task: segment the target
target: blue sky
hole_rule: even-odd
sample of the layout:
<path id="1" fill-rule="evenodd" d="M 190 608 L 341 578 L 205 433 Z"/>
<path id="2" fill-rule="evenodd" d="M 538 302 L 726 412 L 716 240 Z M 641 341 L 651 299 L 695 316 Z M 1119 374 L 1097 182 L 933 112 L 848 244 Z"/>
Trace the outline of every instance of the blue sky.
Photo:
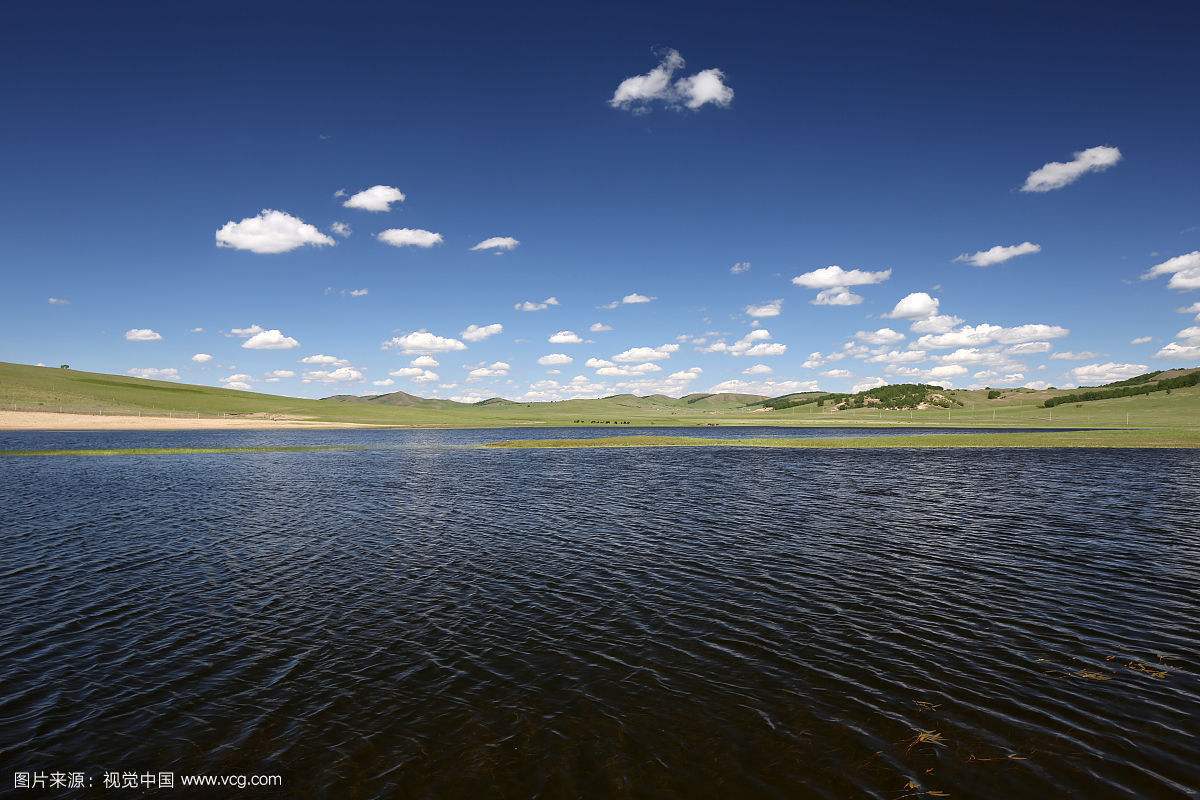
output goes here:
<path id="1" fill-rule="evenodd" d="M 430 397 L 551 399 L 604 394 L 732 390 L 768 393 L 921 380 L 956 386 L 1093 384 L 1156 368 L 1200 365 L 1200 305 L 1200 258 L 1199 15 L 1185 5 L 1007 4 L 988 11 L 941 3 L 916 12 L 881 3 L 825 7 L 606 4 L 571 6 L 236 5 L 15 8 L 0 37 L 3 230 L 0 358 L 308 396 L 404 390 Z M 496 236 L 518 241 L 512 249 L 470 249 Z M 260 212 L 270 209 L 277 235 L 259 236 Z M 487 337 L 465 335 L 471 325 L 503 327 Z"/>

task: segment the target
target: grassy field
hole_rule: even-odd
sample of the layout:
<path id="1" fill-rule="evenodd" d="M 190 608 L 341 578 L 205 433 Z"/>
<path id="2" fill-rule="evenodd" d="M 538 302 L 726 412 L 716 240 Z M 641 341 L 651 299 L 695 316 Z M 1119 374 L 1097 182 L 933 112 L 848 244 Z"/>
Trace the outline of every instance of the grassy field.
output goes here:
<path id="1" fill-rule="evenodd" d="M 764 411 L 745 407 L 752 397 L 729 395 L 684 398 L 619 396 L 601 399 L 535 403 L 501 401 L 467 405 L 444 400 L 398 399 L 399 405 L 363 402 L 357 398 L 312 400 L 71 370 L 0 363 L 0 409 L 164 416 L 271 418 L 413 427 L 696 426 L 780 425 L 784 426 L 1049 427 L 1153 427 L 1177 429 L 1200 426 L 1200 387 L 1118 399 L 1066 404 L 1050 409 L 1039 407 L 1046 398 L 1067 392 L 1006 390 L 1001 398 L 988 400 L 986 391 L 955 390 L 947 393 L 962 405 L 952 409 L 896 410 L 863 409 L 835 411 L 810 405 L 777 411 Z"/>
<path id="2" fill-rule="evenodd" d="M 1005 432 L 985 433 L 793 438 L 731 438 L 676 436 L 619 436 L 596 438 L 525 440 L 506 440 L 483 445 L 489 449 L 556 449 L 695 447 L 817 448 L 860 449 L 916 448 L 921 449 L 972 448 L 1200 448 L 1200 429 L 1132 429 L 1128 430 L 1098 430 Z"/>

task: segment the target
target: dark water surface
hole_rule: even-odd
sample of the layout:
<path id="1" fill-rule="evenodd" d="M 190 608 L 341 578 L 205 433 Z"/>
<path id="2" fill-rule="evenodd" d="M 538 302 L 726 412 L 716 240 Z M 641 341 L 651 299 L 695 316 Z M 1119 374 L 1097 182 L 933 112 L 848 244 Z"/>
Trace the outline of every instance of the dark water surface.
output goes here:
<path id="1" fill-rule="evenodd" d="M 338 797 L 940 797 L 1194 797 L 1200 782 L 1200 532 L 1200 458 L 1195 451 L 634 449 L 485 451 L 461 445 L 521 435 L 613 435 L 614 431 L 539 431 L 14 433 L 0 435 L 0 449 L 362 442 L 406 446 L 354 451 L 152 457 L 0 459 L 0 794 L 20 771 L 119 771 L 283 775 L 284 789 L 237 796 Z M 695 435 L 829 435 L 829 431 L 724 428 Z"/>

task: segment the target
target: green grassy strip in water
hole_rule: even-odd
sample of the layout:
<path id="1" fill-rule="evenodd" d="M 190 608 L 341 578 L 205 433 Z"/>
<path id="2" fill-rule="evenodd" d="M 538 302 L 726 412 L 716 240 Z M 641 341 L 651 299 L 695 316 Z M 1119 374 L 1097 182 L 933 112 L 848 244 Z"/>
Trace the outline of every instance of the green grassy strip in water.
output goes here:
<path id="1" fill-rule="evenodd" d="M 268 446 L 246 447 L 207 447 L 153 448 L 74 449 L 44 450 L 0 450 L 0 457 L 69 456 L 137 456 L 160 455 L 225 454 L 269 453 L 274 452 L 318 452 L 363 449 L 356 445 L 326 445 L 322 446 Z"/>
<path id="2" fill-rule="evenodd" d="M 1084 431 L 905 435 L 822 438 L 719 438 L 672 436 L 628 436 L 592 438 L 507 440 L 488 443 L 483 447 L 498 449 L 571 449 L 637 447 L 715 447 L 816 448 L 872 449 L 899 448 L 940 449 L 953 448 L 1200 448 L 1200 429 L 1157 429 L 1153 430 L 1096 430 Z"/>

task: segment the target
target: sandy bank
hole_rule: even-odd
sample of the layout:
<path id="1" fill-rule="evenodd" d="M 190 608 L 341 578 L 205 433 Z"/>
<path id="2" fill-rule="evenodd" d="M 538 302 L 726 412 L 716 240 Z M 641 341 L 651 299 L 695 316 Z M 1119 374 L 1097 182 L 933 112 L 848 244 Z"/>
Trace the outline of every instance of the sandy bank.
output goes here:
<path id="1" fill-rule="evenodd" d="M 205 430 L 252 429 L 344 428 L 372 427 L 353 423 L 316 422 L 288 419 L 250 418 L 199 418 L 71 414 L 67 413 L 11 411 L 0 410 L 0 430 Z"/>

